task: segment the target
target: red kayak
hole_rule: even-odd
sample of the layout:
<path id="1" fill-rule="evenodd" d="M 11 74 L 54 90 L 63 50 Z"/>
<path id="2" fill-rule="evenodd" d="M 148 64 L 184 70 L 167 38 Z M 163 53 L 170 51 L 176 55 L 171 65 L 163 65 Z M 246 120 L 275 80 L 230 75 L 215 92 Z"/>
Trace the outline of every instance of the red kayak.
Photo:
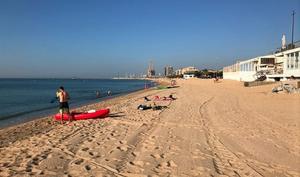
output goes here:
<path id="1" fill-rule="evenodd" d="M 68 119 L 75 120 L 82 120 L 89 119 L 102 118 L 107 117 L 110 111 L 109 109 L 104 109 L 100 110 L 93 110 L 86 112 L 73 112 L 70 114 L 63 114 L 63 120 L 70 120 Z M 61 114 L 59 113 L 54 116 L 55 120 L 61 120 Z"/>

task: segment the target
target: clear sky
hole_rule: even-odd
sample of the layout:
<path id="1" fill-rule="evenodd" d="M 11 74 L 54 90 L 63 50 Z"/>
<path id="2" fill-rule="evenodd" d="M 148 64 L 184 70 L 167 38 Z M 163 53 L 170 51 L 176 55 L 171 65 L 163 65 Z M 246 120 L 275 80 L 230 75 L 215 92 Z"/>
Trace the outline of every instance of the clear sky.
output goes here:
<path id="1" fill-rule="evenodd" d="M 193 65 L 201 69 L 206 68 L 219 68 L 231 64 L 238 59 L 246 59 L 260 55 L 268 54 L 281 46 L 281 36 L 286 33 L 287 41 L 291 42 L 291 32 L 292 10 L 296 10 L 295 21 L 295 40 L 300 40 L 300 0 L 213 0 L 94 0 L 0 0 L 0 77 L 67 77 L 100 78 L 113 76 L 126 73 L 141 73 L 145 71 L 150 60 L 154 63 L 155 68 L 160 73 L 165 65 L 171 65 L 176 68 Z"/>

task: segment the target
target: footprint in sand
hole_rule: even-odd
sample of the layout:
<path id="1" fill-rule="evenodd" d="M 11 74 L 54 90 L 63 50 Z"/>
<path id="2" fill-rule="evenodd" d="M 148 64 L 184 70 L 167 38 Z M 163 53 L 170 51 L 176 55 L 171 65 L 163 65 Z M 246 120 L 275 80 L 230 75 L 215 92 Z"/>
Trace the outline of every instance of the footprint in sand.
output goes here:
<path id="1" fill-rule="evenodd" d="M 117 138 L 112 137 L 108 137 L 105 139 L 110 140 L 115 140 Z"/>
<path id="2" fill-rule="evenodd" d="M 142 167 L 144 166 L 144 162 L 142 161 L 134 161 L 130 162 L 130 164 L 135 166 Z"/>
<path id="3" fill-rule="evenodd" d="M 131 154 L 135 157 L 139 155 L 141 153 L 139 152 L 132 152 Z"/>
<path id="4" fill-rule="evenodd" d="M 32 159 L 31 164 L 36 165 L 36 166 L 39 165 L 39 159 L 36 157 Z"/>
<path id="5" fill-rule="evenodd" d="M 150 156 L 156 159 L 165 159 L 166 157 L 167 156 L 163 153 L 164 154 L 151 154 Z"/>
<path id="6" fill-rule="evenodd" d="M 91 156 L 94 156 L 94 153 L 93 152 L 89 152 L 90 157 Z"/>
<path id="7" fill-rule="evenodd" d="M 123 140 L 119 141 L 120 144 L 127 144 L 127 141 Z"/>
<path id="8" fill-rule="evenodd" d="M 82 159 L 75 159 L 77 160 L 73 161 L 74 164 L 79 165 L 85 161 Z"/>
<path id="9" fill-rule="evenodd" d="M 121 146 L 119 146 L 116 148 L 122 151 L 127 151 L 128 149 L 129 148 L 125 145 Z"/>
<path id="10" fill-rule="evenodd" d="M 157 167 L 153 170 L 156 172 L 160 174 L 160 175 L 161 176 L 165 176 L 163 175 L 162 174 L 165 173 L 171 173 L 171 169 L 168 168 L 166 163 L 164 163 L 157 165 Z M 163 173 L 161 174 L 159 173 Z"/>
<path id="11" fill-rule="evenodd" d="M 177 166 L 177 165 L 174 161 L 170 160 L 170 161 L 160 163 L 157 167 L 163 169 L 176 168 Z"/>
<path id="12" fill-rule="evenodd" d="M 157 146 L 153 149 L 158 150 L 162 148 L 161 146 Z"/>
<path id="13" fill-rule="evenodd" d="M 114 133 L 109 134 L 113 137 L 117 136 L 117 134 L 113 132 Z"/>
<path id="14" fill-rule="evenodd" d="M 25 170 L 27 172 L 32 172 L 32 166 L 27 166 Z"/>
<path id="15" fill-rule="evenodd" d="M 88 172 L 89 171 L 91 170 L 91 167 L 88 165 L 86 165 L 85 168 Z"/>
<path id="16" fill-rule="evenodd" d="M 156 159 L 157 159 L 161 158 L 159 154 L 151 154 L 150 156 Z"/>
<path id="17" fill-rule="evenodd" d="M 177 164 L 173 161 L 171 160 L 167 162 L 167 166 L 173 168 L 177 167 Z"/>
<path id="18" fill-rule="evenodd" d="M 85 151 L 89 150 L 89 148 L 87 147 L 84 148 L 80 150 Z"/>

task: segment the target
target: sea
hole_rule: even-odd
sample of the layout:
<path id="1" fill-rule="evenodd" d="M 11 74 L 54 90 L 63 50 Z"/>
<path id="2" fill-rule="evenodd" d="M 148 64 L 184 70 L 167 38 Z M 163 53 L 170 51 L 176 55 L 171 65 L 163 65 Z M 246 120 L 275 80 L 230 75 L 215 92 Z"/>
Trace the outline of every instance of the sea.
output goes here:
<path id="1" fill-rule="evenodd" d="M 61 86 L 63 86 L 70 96 L 69 106 L 71 110 L 77 107 L 105 100 L 110 98 L 140 90 L 145 88 L 145 86 L 150 87 L 155 85 L 155 83 L 147 80 L 120 79 L 0 79 L 0 128 L 6 127 L 25 122 L 41 117 L 52 115 L 58 111 L 58 102 L 55 98 L 57 89 Z M 109 90 L 112 95 L 107 95 Z M 96 93 L 100 93 L 100 96 Z"/>

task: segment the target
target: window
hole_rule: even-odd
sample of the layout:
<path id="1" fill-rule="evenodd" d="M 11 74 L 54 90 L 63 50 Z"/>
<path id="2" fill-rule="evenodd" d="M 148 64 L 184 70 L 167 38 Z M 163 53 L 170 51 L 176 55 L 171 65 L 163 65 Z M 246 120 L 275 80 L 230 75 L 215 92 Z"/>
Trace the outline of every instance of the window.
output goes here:
<path id="1" fill-rule="evenodd" d="M 275 58 L 261 58 L 261 64 L 275 64 Z"/>
<path id="2" fill-rule="evenodd" d="M 290 68 L 293 69 L 294 67 L 295 58 L 294 57 L 294 53 L 291 53 L 290 62 Z"/>
<path id="3" fill-rule="evenodd" d="M 295 68 L 297 69 L 299 65 L 299 52 L 296 52 L 295 55 Z"/>

